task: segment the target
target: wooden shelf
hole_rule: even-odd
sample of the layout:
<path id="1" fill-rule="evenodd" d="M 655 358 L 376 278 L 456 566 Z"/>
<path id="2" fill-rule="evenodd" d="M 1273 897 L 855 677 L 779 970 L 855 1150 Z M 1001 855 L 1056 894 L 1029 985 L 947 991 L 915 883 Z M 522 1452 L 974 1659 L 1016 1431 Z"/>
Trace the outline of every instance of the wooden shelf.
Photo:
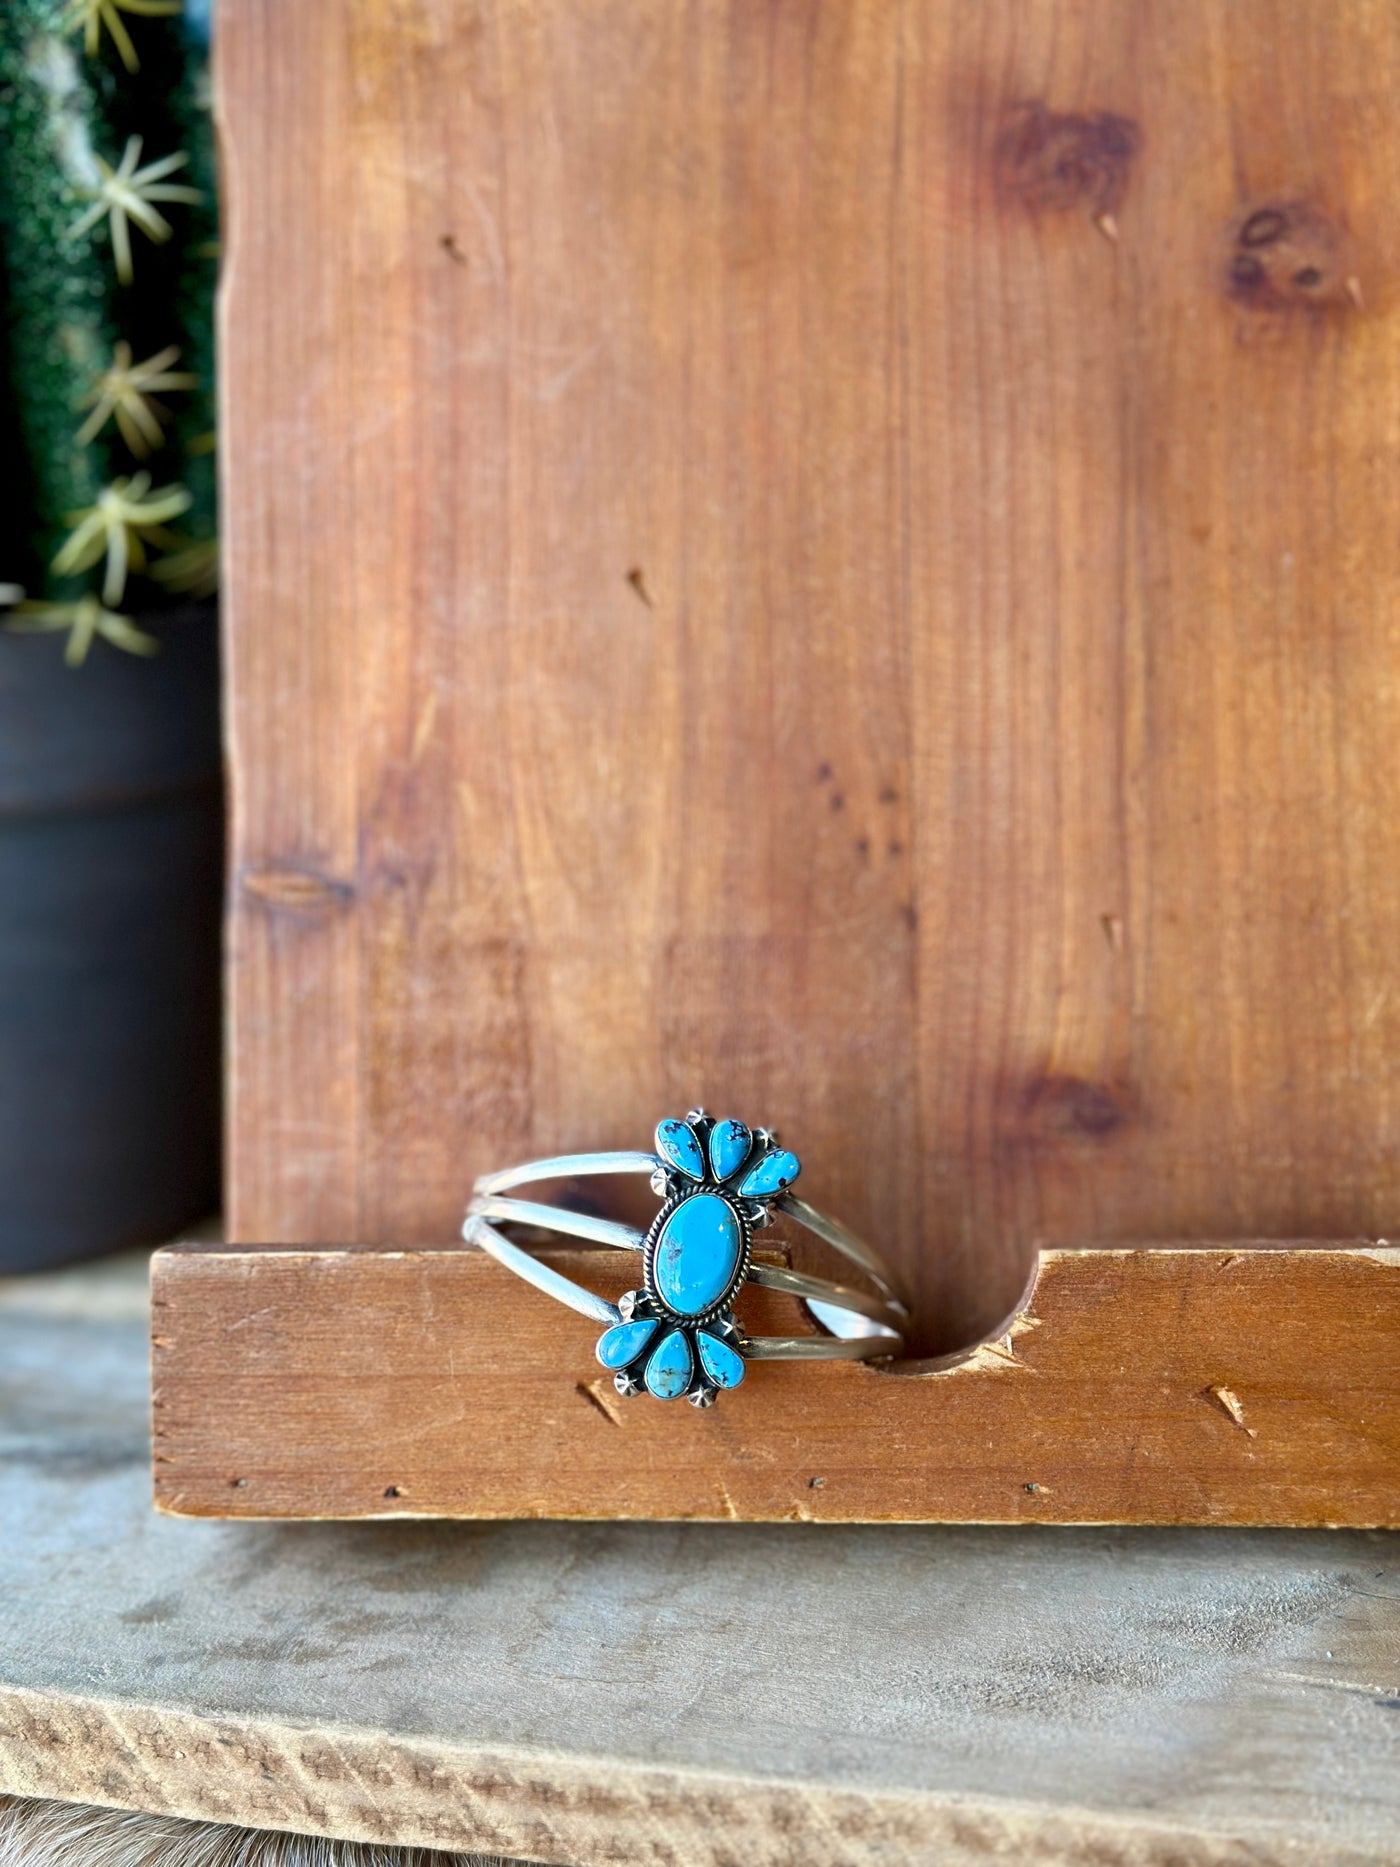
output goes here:
<path id="1" fill-rule="evenodd" d="M 1400 1514 L 1400 1250 L 1367 1246 L 1246 1244 L 1045 1251 L 1020 1312 L 1000 1337 L 942 1365 L 760 1364 L 710 1411 L 619 1396 L 592 1354 L 598 1328 L 527 1287 L 485 1255 L 458 1247 L 405 1250 L 287 1247 L 171 1247 L 154 1257 L 155 1500 L 166 1513 L 218 1517 L 525 1517 L 1397 1525 Z M 636 1271 L 624 1253 L 560 1253 L 567 1273 L 615 1298 Z M 793 1300 L 751 1288 L 740 1306 L 755 1334 L 812 1331 Z"/>
<path id="2" fill-rule="evenodd" d="M 1400 1569 L 1393 1537 L 1371 1533 L 606 1524 L 230 1524 L 161 1519 L 148 1506 L 145 1267 L 115 1265 L 0 1286 L 0 1790 L 369 1840 L 491 1850 L 570 1867 L 667 1860 L 693 1867 L 871 1867 L 1105 1860 L 1215 1867 L 1235 1859 L 1359 1867 L 1400 1860 L 1400 1785 L 1394 1767 L 1400 1681 Z M 378 1440 L 386 1461 L 412 1447 L 386 1430 Z M 238 1432 L 244 1399 L 233 1391 L 225 1410 Z M 566 1387 L 567 1415 L 590 1411 Z"/>

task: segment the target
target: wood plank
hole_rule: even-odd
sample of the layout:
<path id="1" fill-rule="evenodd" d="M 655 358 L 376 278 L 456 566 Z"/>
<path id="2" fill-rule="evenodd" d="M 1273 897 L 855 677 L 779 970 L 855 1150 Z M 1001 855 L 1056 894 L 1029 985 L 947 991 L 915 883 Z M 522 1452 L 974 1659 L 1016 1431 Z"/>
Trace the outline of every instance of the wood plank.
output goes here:
<path id="1" fill-rule="evenodd" d="M 1394 1764 L 1400 1681 L 1400 1570 L 1393 1538 L 1367 1532 L 600 1524 L 269 1524 L 178 1521 L 151 1513 L 146 1482 L 147 1372 L 144 1267 L 103 1266 L 0 1287 L 0 1790 L 386 1843 L 484 1849 L 578 1867 L 625 1861 L 752 1867 L 963 1867 L 998 1862 L 1363 1867 L 1400 1860 L 1400 1783 Z"/>
<path id="2" fill-rule="evenodd" d="M 780 1125 L 820 1169 L 832 1209 L 893 1248 L 917 1291 L 922 1345 L 948 1347 L 995 1323 L 1022 1286 L 1032 1237 L 1367 1236 L 1388 1226 L 1398 1197 L 1400 883 L 1400 359 L 1392 335 L 1400 235 L 1400 16 L 1372 0 L 1188 0 L 1155 9 L 1111 0 L 663 5 L 652 0 L 223 0 L 217 77 L 228 161 L 229 266 L 223 317 L 230 738 L 235 793 L 229 1216 L 238 1237 L 429 1244 L 451 1236 L 476 1171 L 560 1147 L 631 1146 L 694 1100 Z"/>
<path id="3" fill-rule="evenodd" d="M 1297 1524 L 1400 1525 L 1400 1250 L 1383 1247 L 1050 1250 L 1024 1306 L 1000 1337 L 945 1366 L 759 1363 L 708 1412 L 618 1394 L 592 1354 L 598 1328 L 530 1289 L 482 1253 L 459 1249 L 167 1248 L 153 1259 L 155 1498 L 160 1510 L 188 1516 L 338 1518 L 399 1516 Z M 561 1253 L 566 1273 L 616 1300 L 636 1270 L 623 1253 Z M 754 1334 L 814 1333 L 794 1300 L 754 1288 L 740 1306 Z"/>

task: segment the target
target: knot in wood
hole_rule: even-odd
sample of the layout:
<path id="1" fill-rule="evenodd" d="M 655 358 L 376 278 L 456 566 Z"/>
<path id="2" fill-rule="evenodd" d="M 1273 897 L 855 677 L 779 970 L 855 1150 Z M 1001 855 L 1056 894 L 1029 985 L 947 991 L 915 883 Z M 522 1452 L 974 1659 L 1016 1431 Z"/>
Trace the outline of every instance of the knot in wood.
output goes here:
<path id="1" fill-rule="evenodd" d="M 1325 309 L 1359 301 L 1352 242 L 1335 218 L 1315 203 L 1304 200 L 1279 200 L 1253 205 L 1235 220 L 1230 230 L 1226 290 L 1235 301 L 1257 312 L 1286 311 L 1296 307 Z"/>
<path id="2" fill-rule="evenodd" d="M 1073 1075 L 1047 1072 L 1033 1077 L 1022 1087 L 1015 1123 L 1017 1135 L 1033 1144 L 1104 1143 L 1132 1122 L 1134 1113 L 1131 1093 L 1124 1085 L 1093 1082 Z"/>
<path id="3" fill-rule="evenodd" d="M 1131 164 L 1141 144 L 1141 133 L 1133 120 L 1113 113 L 1077 114 L 1054 112 L 1037 100 L 1017 108 L 1002 129 L 996 146 L 999 184 L 1033 211 L 1061 212 L 1081 208 L 1096 218 L 1117 208 L 1125 193 Z"/>

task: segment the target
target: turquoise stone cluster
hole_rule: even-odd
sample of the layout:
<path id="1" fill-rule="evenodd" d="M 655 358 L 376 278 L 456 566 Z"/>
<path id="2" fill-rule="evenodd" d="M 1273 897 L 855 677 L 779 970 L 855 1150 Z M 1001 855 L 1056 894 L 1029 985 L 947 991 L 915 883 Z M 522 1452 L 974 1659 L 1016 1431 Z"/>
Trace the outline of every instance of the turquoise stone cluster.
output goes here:
<path id="1" fill-rule="evenodd" d="M 719 1391 L 735 1387 L 744 1379 L 741 1335 L 729 1308 L 747 1270 L 750 1229 L 768 1222 L 770 1204 L 798 1179 L 801 1163 L 769 1134 L 732 1119 L 713 1121 L 698 1109 L 684 1119 L 664 1119 L 656 1129 L 657 1168 L 652 1186 L 667 1199 L 645 1247 L 646 1289 L 623 1297 L 621 1319 L 598 1340 L 597 1357 L 625 1395 L 646 1390 L 661 1399 L 689 1398 L 695 1406 L 709 1406 Z"/>

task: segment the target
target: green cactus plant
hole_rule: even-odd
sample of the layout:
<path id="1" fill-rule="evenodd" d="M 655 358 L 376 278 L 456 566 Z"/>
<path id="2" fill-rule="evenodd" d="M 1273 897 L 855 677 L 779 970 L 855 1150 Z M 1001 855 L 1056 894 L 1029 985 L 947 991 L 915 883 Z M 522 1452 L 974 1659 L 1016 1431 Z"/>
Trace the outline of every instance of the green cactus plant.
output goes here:
<path id="1" fill-rule="evenodd" d="M 142 654 L 154 641 L 120 613 L 133 579 L 143 578 L 142 609 L 212 590 L 217 580 L 213 410 L 213 306 L 217 245 L 214 163 L 204 47 L 177 0 L 7 0 L 0 10 L 0 301 L 4 339 L 0 419 L 16 433 L 24 466 L 22 493 L 0 520 L 0 602 L 17 601 L 7 626 L 27 631 L 69 628 L 68 659 L 80 663 L 96 639 Z"/>

